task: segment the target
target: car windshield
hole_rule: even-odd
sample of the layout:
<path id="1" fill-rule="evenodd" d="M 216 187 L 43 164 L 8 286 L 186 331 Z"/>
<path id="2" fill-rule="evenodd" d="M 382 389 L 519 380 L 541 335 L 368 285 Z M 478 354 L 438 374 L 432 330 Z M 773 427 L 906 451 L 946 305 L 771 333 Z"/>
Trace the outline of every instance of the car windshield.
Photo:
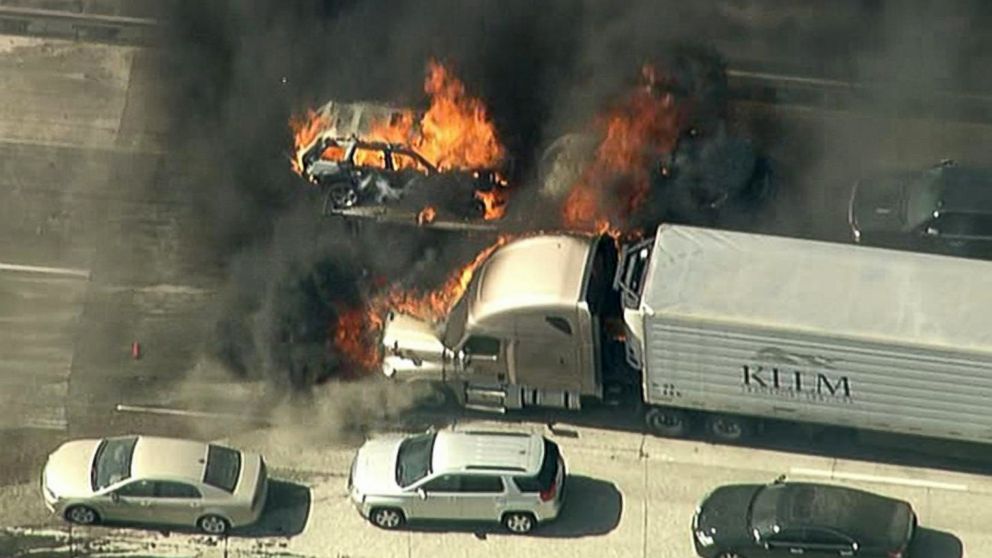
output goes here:
<path id="1" fill-rule="evenodd" d="M 942 178 L 941 169 L 937 168 L 926 172 L 906 185 L 905 201 L 906 205 L 906 223 L 909 228 L 915 228 L 932 219 L 935 211 L 939 209 L 942 192 Z"/>
<path id="2" fill-rule="evenodd" d="M 130 477 L 132 459 L 137 440 L 136 436 L 104 439 L 97 448 L 91 472 L 91 484 L 94 491 L 100 490 Z"/>
<path id="3" fill-rule="evenodd" d="M 431 459 L 436 433 L 412 437 L 405 440 L 400 444 L 396 466 L 396 481 L 399 486 L 404 487 L 408 486 L 428 475 L 431 470 Z"/>
<path id="4" fill-rule="evenodd" d="M 241 472 L 242 460 L 241 452 L 221 446 L 209 445 L 204 477 L 205 483 L 231 493 L 235 490 Z"/>
<path id="5" fill-rule="evenodd" d="M 463 295 L 449 312 L 446 320 L 443 324 L 442 342 L 445 347 L 454 348 L 461 342 L 464 335 L 468 316 L 470 294 L 473 292 L 472 285 L 470 285 Z"/>

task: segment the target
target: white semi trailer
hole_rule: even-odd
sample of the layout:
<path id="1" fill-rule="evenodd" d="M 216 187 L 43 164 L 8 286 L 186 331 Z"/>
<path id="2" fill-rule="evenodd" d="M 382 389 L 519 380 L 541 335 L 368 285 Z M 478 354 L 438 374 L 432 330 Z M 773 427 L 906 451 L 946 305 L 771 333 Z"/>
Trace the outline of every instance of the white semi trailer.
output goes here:
<path id="1" fill-rule="evenodd" d="M 406 316 L 392 316 L 384 331 L 384 372 L 391 377 L 435 381 L 451 387 L 463 404 L 501 411 L 535 405 L 581 408 L 635 385 L 647 425 L 659 434 L 684 435 L 696 420 L 721 439 L 736 439 L 749 434 L 765 418 L 981 442 L 992 442 L 992 263 L 980 261 L 771 236 L 663 224 L 654 238 L 625 247 L 618 258 L 610 240 L 559 234 L 524 238 L 501 247 L 481 266 L 465 295 L 445 322 L 427 325 Z"/>

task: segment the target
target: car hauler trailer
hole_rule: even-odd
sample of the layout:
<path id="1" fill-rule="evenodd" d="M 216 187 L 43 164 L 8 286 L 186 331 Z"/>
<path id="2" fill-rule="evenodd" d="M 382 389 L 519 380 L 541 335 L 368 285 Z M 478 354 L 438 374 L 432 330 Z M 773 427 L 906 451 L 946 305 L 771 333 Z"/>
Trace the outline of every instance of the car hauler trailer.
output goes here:
<path id="1" fill-rule="evenodd" d="M 383 335 L 383 373 L 392 378 L 430 381 L 449 387 L 459 402 L 468 407 L 502 412 L 532 406 L 582 409 L 634 385 L 649 428 L 664 435 L 684 435 L 693 420 L 701 420 L 713 434 L 728 440 L 742 437 L 764 418 L 983 442 L 992 441 L 992 330 L 986 326 L 992 313 L 992 263 L 805 240 L 663 224 L 654 238 L 625 247 L 618 257 L 612 239 L 560 234 L 537 235 L 512 241 L 494 251 L 478 269 L 465 294 L 442 323 L 429 324 L 404 315 L 389 315 Z"/>

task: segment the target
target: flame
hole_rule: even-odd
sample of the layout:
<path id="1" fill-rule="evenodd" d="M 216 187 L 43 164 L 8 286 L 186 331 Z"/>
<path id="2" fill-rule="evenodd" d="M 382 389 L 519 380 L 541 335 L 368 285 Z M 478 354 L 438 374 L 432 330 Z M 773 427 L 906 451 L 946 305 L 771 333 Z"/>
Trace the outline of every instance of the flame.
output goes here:
<path id="1" fill-rule="evenodd" d="M 368 141 L 401 144 L 412 148 L 441 171 L 498 167 L 507 153 L 499 140 L 494 126 L 481 100 L 468 94 L 463 83 L 438 61 L 429 60 L 423 91 L 430 97 L 430 108 L 418 119 L 414 111 L 403 111 L 386 120 L 372 123 L 370 131 L 360 139 Z M 303 169 L 300 160 L 304 151 L 311 146 L 316 137 L 330 124 L 327 118 L 311 110 L 304 117 L 291 119 L 296 157 L 293 161 L 293 168 L 298 174 Z M 355 155 L 356 164 L 382 168 L 386 164 L 378 154 L 360 150 Z M 394 165 L 398 168 L 417 168 L 420 164 L 410 156 L 394 156 Z M 321 157 L 330 160 L 340 160 L 345 152 L 336 146 L 323 151 Z"/>
<path id="2" fill-rule="evenodd" d="M 301 156 L 304 150 L 309 147 L 321 132 L 324 129 L 330 125 L 330 121 L 327 117 L 312 110 L 308 110 L 305 115 L 291 117 L 289 124 L 294 140 L 294 152 L 298 155 L 291 160 L 293 171 L 302 175 L 302 165 Z"/>
<path id="3" fill-rule="evenodd" d="M 507 197 L 505 188 L 501 186 L 497 186 L 487 191 L 479 190 L 475 191 L 474 196 L 483 206 L 483 219 L 489 221 L 502 219 L 506 212 Z"/>
<path id="4" fill-rule="evenodd" d="M 413 316 L 426 321 L 436 322 L 444 318 L 467 289 L 476 270 L 496 249 L 510 240 L 511 235 L 501 235 L 496 242 L 479 252 L 474 259 L 453 272 L 439 288 L 423 293 L 396 287 L 373 299 L 370 306 L 374 315 L 372 322 L 381 325 L 383 315 L 390 310 Z"/>
<path id="5" fill-rule="evenodd" d="M 422 225 L 431 223 L 435 220 L 437 213 L 436 209 L 432 206 L 426 206 L 418 213 L 417 218 L 417 224 Z"/>
<path id="6" fill-rule="evenodd" d="M 374 330 L 367 326 L 365 309 L 360 306 L 349 308 L 338 308 L 338 315 L 336 325 L 332 336 L 333 344 L 342 355 L 351 363 L 362 369 L 371 370 L 379 363 L 379 357 L 375 349 Z"/>
<path id="7" fill-rule="evenodd" d="M 677 106 L 671 93 L 658 91 L 660 83 L 654 66 L 646 65 L 642 68 L 642 84 L 594 123 L 601 138 L 593 157 L 569 192 L 562 209 L 563 222 L 567 228 L 593 232 L 619 234 L 619 227 L 625 219 L 638 209 L 648 197 L 650 186 L 649 168 L 660 158 L 671 153 L 679 136 L 684 118 L 681 108 Z"/>
<path id="8" fill-rule="evenodd" d="M 425 91 L 432 99 L 431 105 L 421 121 L 422 136 L 416 144 L 417 149 L 424 157 L 433 162 L 442 170 L 453 168 L 484 168 L 497 166 L 505 156 L 505 151 L 497 138 L 495 127 L 489 118 L 485 107 L 479 99 L 467 95 L 463 84 L 438 62 L 431 59 L 428 65 L 427 77 L 424 86 Z"/>
<path id="9" fill-rule="evenodd" d="M 333 345 L 353 366 L 372 371 L 382 360 L 376 349 L 376 341 L 383 328 L 386 314 L 391 311 L 407 314 L 428 321 L 436 322 L 444 318 L 467 289 L 477 268 L 499 247 L 507 243 L 512 237 L 508 235 L 501 235 L 496 242 L 479 252 L 472 260 L 451 274 L 441 286 L 431 291 L 422 292 L 396 287 L 374 297 L 365 305 L 340 310 L 333 336 Z"/>

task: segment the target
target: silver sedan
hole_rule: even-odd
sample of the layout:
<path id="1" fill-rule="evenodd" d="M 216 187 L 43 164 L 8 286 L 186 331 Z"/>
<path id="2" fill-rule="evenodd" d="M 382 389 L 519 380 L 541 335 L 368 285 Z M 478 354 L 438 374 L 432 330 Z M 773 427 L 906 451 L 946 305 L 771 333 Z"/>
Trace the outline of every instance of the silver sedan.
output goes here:
<path id="1" fill-rule="evenodd" d="M 268 483 L 265 464 L 261 456 L 217 445 L 195 441 L 145 436 L 125 436 L 112 438 L 75 440 L 64 443 L 50 455 L 42 473 L 41 484 L 46 506 L 54 513 L 73 523 L 86 525 L 108 520 L 161 525 L 179 525 L 195 527 L 209 534 L 224 534 L 231 528 L 256 522 L 265 504 Z"/>

